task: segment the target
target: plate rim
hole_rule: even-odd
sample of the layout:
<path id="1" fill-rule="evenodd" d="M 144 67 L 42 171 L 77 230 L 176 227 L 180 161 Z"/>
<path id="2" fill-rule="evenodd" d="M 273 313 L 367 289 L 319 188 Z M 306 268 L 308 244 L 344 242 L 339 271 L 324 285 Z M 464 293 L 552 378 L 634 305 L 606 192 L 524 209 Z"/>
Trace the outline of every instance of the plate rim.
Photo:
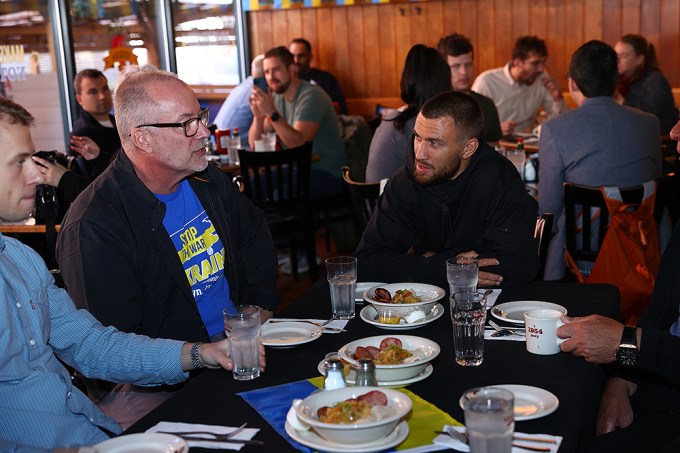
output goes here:
<path id="1" fill-rule="evenodd" d="M 328 445 L 325 440 L 311 429 L 309 430 L 324 443 L 311 442 L 300 436 L 299 432 L 292 427 L 287 420 L 283 426 L 287 434 L 295 441 L 308 447 L 322 451 L 327 451 L 347 453 L 366 453 L 382 451 L 396 446 L 405 441 L 408 436 L 410 431 L 407 421 L 402 418 L 395 427 L 384 439 L 387 439 L 401 427 L 405 431 L 402 433 L 397 432 L 393 440 L 382 442 L 377 441 L 367 444 L 356 446 L 342 446 L 334 444 Z"/>
<path id="2" fill-rule="evenodd" d="M 398 282 L 396 283 L 387 283 L 373 286 L 364 291 L 363 296 L 365 302 L 369 303 L 376 302 L 368 297 L 368 292 L 372 289 L 379 287 L 386 286 L 399 286 L 403 288 L 396 288 L 399 289 L 410 289 L 414 285 L 424 286 L 432 288 L 431 291 L 441 291 L 441 295 L 434 298 L 426 301 L 422 301 L 422 303 L 432 302 L 436 302 L 444 298 L 447 293 L 445 289 L 432 284 L 413 282 Z M 407 286 L 411 284 L 411 287 Z"/>
<path id="3" fill-rule="evenodd" d="M 262 327 L 260 333 L 261 342 L 264 346 L 275 347 L 289 347 L 308 343 L 316 340 L 321 337 L 323 330 L 321 327 L 311 324 L 297 321 L 285 321 L 273 324 L 265 323 Z M 262 329 L 266 326 L 273 329 L 278 327 L 285 328 L 285 324 L 296 324 L 306 329 L 310 329 L 310 335 L 301 341 L 283 343 L 277 342 L 275 343 L 267 342 L 262 335 Z"/>
<path id="4" fill-rule="evenodd" d="M 512 388 L 520 388 L 526 393 L 534 392 L 543 393 L 548 400 L 548 402 L 553 401 L 553 404 L 542 411 L 540 409 L 536 412 L 530 415 L 515 417 L 515 421 L 527 421 L 544 417 L 553 413 L 559 408 L 559 398 L 553 393 L 541 387 L 534 386 L 523 384 L 496 384 L 484 386 L 487 387 L 501 388 L 513 392 Z M 467 390 L 459 399 L 459 405 L 464 411 L 464 400 Z M 541 397 L 537 395 L 539 402 Z"/>
<path id="5" fill-rule="evenodd" d="M 502 307 L 510 304 L 531 303 L 539 303 L 545 305 L 537 305 L 531 308 L 532 309 L 548 308 L 555 309 L 559 311 L 563 311 L 565 315 L 568 313 L 567 308 L 554 302 L 534 300 L 520 300 L 516 301 L 512 301 L 506 302 L 500 304 L 496 304 L 490 308 L 491 315 L 495 318 L 502 321 L 515 324 L 519 324 L 523 325 L 525 324 L 524 320 L 518 320 L 507 318 L 502 317 L 496 314 L 496 310 L 502 310 L 501 306 Z"/>
<path id="6" fill-rule="evenodd" d="M 188 443 L 183 439 L 177 435 L 153 432 L 151 433 L 145 432 L 143 433 L 136 433 L 123 435 L 102 441 L 92 447 L 95 448 L 103 453 L 107 453 L 110 448 L 114 448 L 122 446 L 134 440 L 132 437 L 138 438 L 143 437 L 153 437 L 160 438 L 158 440 L 159 444 L 163 442 L 162 438 L 166 438 L 168 442 L 172 441 L 173 445 L 163 443 L 163 445 L 172 448 L 170 449 L 156 451 L 163 452 L 169 451 L 181 453 L 187 453 L 189 450 Z M 176 450 L 179 446 L 180 450 Z M 107 448 L 105 450 L 101 448 Z"/>
<path id="7" fill-rule="evenodd" d="M 364 312 L 371 309 L 377 311 L 373 305 L 366 305 L 360 312 L 360 318 L 365 322 L 379 328 L 386 330 L 409 330 L 418 328 L 426 325 L 442 317 L 444 313 L 444 307 L 441 303 L 437 302 L 430 313 L 436 309 L 434 308 L 440 309 L 440 314 L 436 315 L 432 318 L 428 320 L 426 314 L 426 320 L 410 324 L 385 324 L 369 319 L 368 314 L 364 318 L 365 313 Z"/>

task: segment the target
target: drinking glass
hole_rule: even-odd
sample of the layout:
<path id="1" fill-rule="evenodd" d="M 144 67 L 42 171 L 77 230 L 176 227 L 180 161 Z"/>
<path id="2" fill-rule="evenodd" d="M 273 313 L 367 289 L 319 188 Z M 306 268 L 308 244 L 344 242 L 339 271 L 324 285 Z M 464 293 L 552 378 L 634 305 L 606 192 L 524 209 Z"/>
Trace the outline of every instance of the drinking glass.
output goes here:
<path id="1" fill-rule="evenodd" d="M 514 164 L 523 181 L 524 179 L 524 175 L 525 163 L 526 155 L 524 150 L 508 150 L 506 153 L 506 157 Z"/>
<path id="2" fill-rule="evenodd" d="M 492 387 L 483 387 L 465 402 L 465 423 L 469 441 L 470 451 L 474 453 L 510 453 L 512 449 L 512 440 L 514 429 L 514 394 L 508 390 Z"/>
<path id="3" fill-rule="evenodd" d="M 251 380 L 260 376 L 259 361 L 260 312 L 259 307 L 250 305 L 229 307 L 223 310 L 225 330 L 226 335 L 229 340 L 230 351 L 230 355 L 233 362 L 233 377 L 237 380 Z"/>
<path id="4" fill-rule="evenodd" d="M 451 300 L 451 315 L 453 326 L 453 335 L 455 355 L 455 359 L 458 364 L 464 366 L 477 366 L 481 364 L 483 360 L 484 346 L 484 325 L 486 318 L 486 300 L 483 295 L 475 292 L 456 292 Z"/>
<path id="5" fill-rule="evenodd" d="M 261 140 L 263 141 L 264 151 L 276 151 L 277 136 L 276 132 L 267 132 L 261 134 Z"/>
<path id="6" fill-rule="evenodd" d="M 337 319 L 352 319 L 355 315 L 355 297 L 357 274 L 357 258 L 349 256 L 341 256 L 325 259 L 328 283 L 329 281 L 333 317 Z"/>
<path id="7" fill-rule="evenodd" d="M 451 296 L 458 292 L 476 292 L 477 288 L 478 280 L 479 260 L 475 258 L 455 257 L 446 261 L 447 273 L 447 280 L 449 284 Z"/>

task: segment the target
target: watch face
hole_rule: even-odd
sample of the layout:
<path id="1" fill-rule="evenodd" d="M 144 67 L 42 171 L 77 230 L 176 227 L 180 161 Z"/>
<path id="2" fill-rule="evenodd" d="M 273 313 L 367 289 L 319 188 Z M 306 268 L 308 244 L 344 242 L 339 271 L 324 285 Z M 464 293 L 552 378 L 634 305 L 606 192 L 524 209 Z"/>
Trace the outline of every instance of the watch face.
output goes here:
<path id="1" fill-rule="evenodd" d="M 616 356 L 617 360 L 621 365 L 628 366 L 634 366 L 637 364 L 638 356 L 638 352 L 637 348 L 629 346 L 623 345 L 618 348 Z"/>

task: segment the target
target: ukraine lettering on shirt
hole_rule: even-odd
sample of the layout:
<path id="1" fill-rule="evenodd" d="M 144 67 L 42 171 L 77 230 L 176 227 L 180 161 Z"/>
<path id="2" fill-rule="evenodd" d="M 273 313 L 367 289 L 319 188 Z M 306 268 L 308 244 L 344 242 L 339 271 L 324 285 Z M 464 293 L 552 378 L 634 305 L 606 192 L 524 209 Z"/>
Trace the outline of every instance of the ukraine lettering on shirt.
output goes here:
<path id="1" fill-rule="evenodd" d="M 166 204 L 166 212 L 163 223 L 172 240 L 185 273 L 201 316 L 210 336 L 222 332 L 224 328 L 222 310 L 232 303 L 230 299 L 228 282 L 224 274 L 224 246 L 216 231 L 212 222 L 188 182 L 184 180 L 175 192 L 168 194 L 155 194 L 158 198 Z"/>

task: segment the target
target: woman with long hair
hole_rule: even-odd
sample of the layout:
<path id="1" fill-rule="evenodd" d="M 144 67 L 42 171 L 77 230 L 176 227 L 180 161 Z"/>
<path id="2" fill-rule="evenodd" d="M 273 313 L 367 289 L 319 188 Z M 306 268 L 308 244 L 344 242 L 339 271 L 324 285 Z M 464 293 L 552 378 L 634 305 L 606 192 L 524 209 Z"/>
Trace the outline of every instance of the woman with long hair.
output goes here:
<path id="1" fill-rule="evenodd" d="M 405 164 L 411 169 L 413 168 L 412 132 L 417 114 L 421 106 L 432 97 L 440 93 L 452 90 L 450 69 L 437 50 L 418 43 L 410 49 L 407 55 L 400 83 L 401 97 L 405 105 L 387 114 L 376 131 L 371 142 L 366 173 L 366 182 L 373 182 L 390 177 Z"/>
<path id="2" fill-rule="evenodd" d="M 620 77 L 617 88 L 619 95 L 617 99 L 625 104 L 653 114 L 659 118 L 662 136 L 668 134 L 677 121 L 678 116 L 670 86 L 667 80 L 660 71 L 654 45 L 648 42 L 645 37 L 635 34 L 627 34 L 620 39 L 614 47 L 618 57 L 618 69 Z"/>

